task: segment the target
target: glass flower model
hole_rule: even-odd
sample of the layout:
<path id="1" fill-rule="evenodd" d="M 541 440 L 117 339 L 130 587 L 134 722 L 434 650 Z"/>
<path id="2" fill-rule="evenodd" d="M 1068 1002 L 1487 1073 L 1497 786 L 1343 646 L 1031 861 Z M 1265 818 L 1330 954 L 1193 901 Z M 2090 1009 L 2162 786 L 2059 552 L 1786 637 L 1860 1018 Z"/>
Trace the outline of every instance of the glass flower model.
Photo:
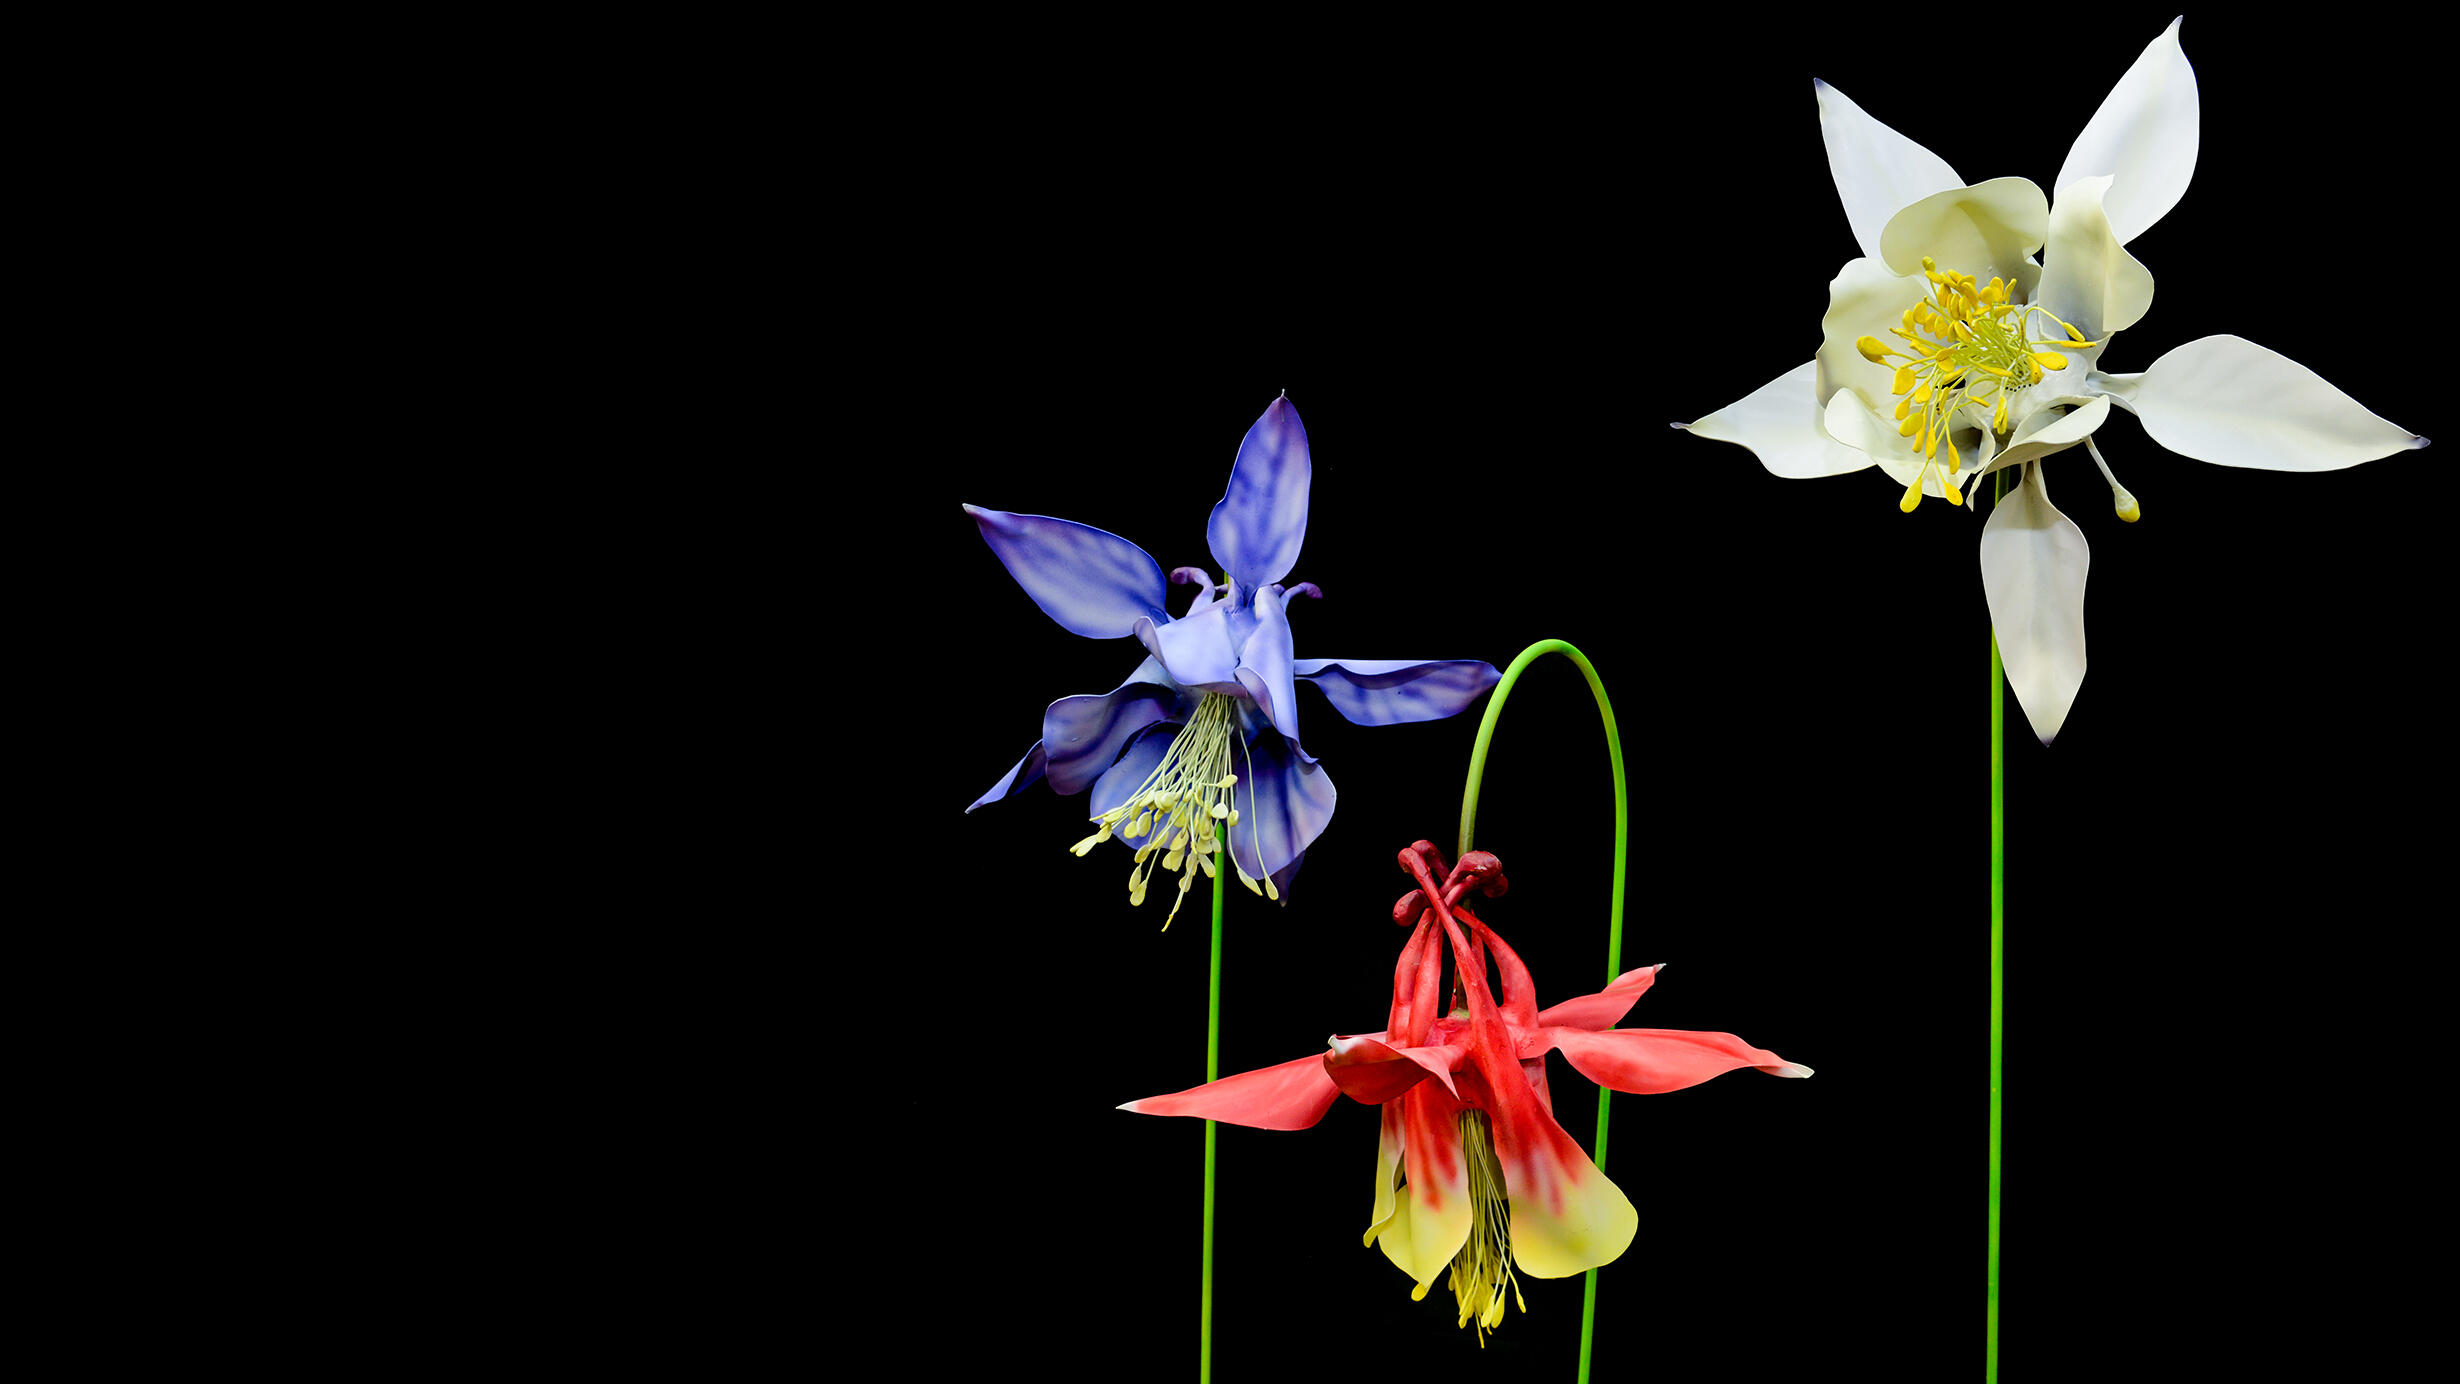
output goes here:
<path id="1" fill-rule="evenodd" d="M 2115 407 L 2137 414 L 2150 438 L 2172 451 L 2210 463 L 2286 471 L 2337 470 L 2427 442 L 2374 414 L 2299 363 L 2234 335 L 2208 336 L 2173 349 L 2136 374 L 2104 373 L 2100 359 L 2115 335 L 2143 318 L 2153 299 L 2152 275 L 2124 247 L 2181 200 L 2197 157 L 2200 115 L 2197 87 L 2174 21 L 2131 65 L 2075 140 L 2057 177 L 2055 205 L 2029 180 L 2003 177 L 1968 186 L 1937 154 L 1868 115 L 1834 86 L 1815 82 L 1822 132 L 1835 184 L 1861 252 L 1833 280 L 1818 354 L 1730 406 L 1679 428 L 1749 448 L 1772 474 L 1799 479 L 1877 467 L 1902 489 L 1900 507 L 1911 513 L 1926 494 L 1972 507 L 1979 477 L 2013 466 L 2022 470 L 1982 527 L 1980 555 L 1985 594 L 2010 685 L 2040 740 L 2050 743 L 2068 714 L 2086 669 L 2082 608 L 2089 553 L 2082 531 L 2048 500 L 2041 460 L 2082 443 L 2110 486 L 2119 519 L 2133 523 L 2142 513 L 2091 439 Z M 2038 112 L 2048 91 L 2014 91 L 2009 99 Z"/>
<path id="2" fill-rule="evenodd" d="M 1625 972 L 1600 992 L 1539 1010 L 1530 973 L 1511 948 L 1460 901 L 1473 888 L 1490 897 L 1506 891 L 1500 863 L 1490 852 L 1470 851 L 1448 870 L 1437 847 L 1420 840 L 1400 855 L 1417 884 L 1392 909 L 1395 922 L 1412 928 L 1395 970 L 1387 1029 L 1366 1035 L 1333 1035 L 1325 1052 L 1120 1106 L 1135 1113 L 1190 1116 L 1279 1131 L 1312 1127 L 1342 1094 L 1382 1110 L 1372 1213 L 1364 1238 L 1411 1278 L 1416 1300 L 1447 1270 L 1461 1325 L 1490 1331 L 1519 1294 L 1513 1270 L 1543 1278 L 1573 1276 L 1617 1258 L 1636 1236 L 1638 1212 L 1552 1116 L 1545 1055 L 1559 1050 L 1578 1072 L 1615 1091 L 1646 1095 L 1681 1089 L 1745 1067 L 1784 1077 L 1808 1077 L 1812 1071 L 1725 1033 L 1614 1027 L 1663 969 L 1655 965 Z M 1438 1004 L 1446 953 L 1454 963 L 1451 1004 Z M 1499 984 L 1487 984 L 1490 960 Z"/>
<path id="3" fill-rule="evenodd" d="M 1168 581 L 1195 584 L 1193 599 L 1175 620 L 1164 608 L 1166 580 L 1157 560 L 1123 537 L 1067 520 L 964 506 L 990 547 L 1024 591 L 1060 626 L 1083 637 L 1135 639 L 1147 655 L 1123 683 L 1108 693 L 1062 697 L 1044 712 L 1041 739 L 968 812 L 1043 780 L 1061 795 L 1091 791 L 1090 818 L 1099 828 L 1072 848 L 1079 856 L 1114 838 L 1135 850 L 1129 883 L 1130 904 L 1142 903 L 1157 871 L 1179 875 L 1171 918 L 1199 877 L 1215 874 L 1216 822 L 1227 824 L 1232 867 L 1248 889 L 1278 900 L 1336 806 L 1332 780 L 1301 744 L 1295 681 L 1312 681 L 1352 723 L 1382 725 L 1444 718 L 1463 710 L 1499 679 L 1486 662 L 1295 659 L 1286 608 L 1293 596 L 1322 597 L 1315 584 L 1279 585 L 1296 563 L 1307 525 L 1312 463 L 1302 422 L 1286 396 L 1273 401 L 1239 445 L 1225 495 L 1211 510 L 1206 532 L 1221 580 L 1189 566 L 1173 570 Z"/>

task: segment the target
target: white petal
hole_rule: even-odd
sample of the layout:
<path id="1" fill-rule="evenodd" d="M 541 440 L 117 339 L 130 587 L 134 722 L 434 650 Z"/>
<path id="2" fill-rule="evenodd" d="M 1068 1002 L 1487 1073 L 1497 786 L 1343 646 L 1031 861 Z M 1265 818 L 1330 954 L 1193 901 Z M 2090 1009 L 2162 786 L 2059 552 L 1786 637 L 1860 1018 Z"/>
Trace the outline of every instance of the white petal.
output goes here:
<path id="1" fill-rule="evenodd" d="M 2082 606 L 2090 553 L 2082 531 L 2049 502 L 2042 478 L 2042 465 L 2027 466 L 2019 487 L 1998 501 L 1984 526 L 1980 546 L 1982 576 L 1995 635 L 2008 681 L 2037 736 L 2047 746 L 2062 726 L 2087 670 Z"/>
<path id="2" fill-rule="evenodd" d="M 2093 176 L 2062 187 L 2050 218 L 2044 268 L 2036 301 L 2096 342 L 2106 342 L 2107 334 L 2130 327 L 2143 317 L 2154 296 L 2151 272 L 2133 257 L 2113 232 L 2106 214 L 2106 197 L 2112 179 Z M 2034 316 L 2030 323 L 2031 335 L 2058 340 L 2065 335 L 2056 325 Z M 2096 348 L 2067 351 L 2071 366 L 2093 364 L 2101 352 Z"/>
<path id="3" fill-rule="evenodd" d="M 1920 274 L 1924 255 L 1933 257 L 1940 271 L 1957 270 L 1985 282 L 1992 277 L 2017 278 L 2027 258 L 2045 242 L 2049 216 L 2048 200 L 2037 186 L 2025 179 L 2011 177 L 1940 191 L 1902 208 L 1886 223 L 1881 236 L 1881 259 L 1898 274 Z"/>
<path id="4" fill-rule="evenodd" d="M 2112 402 L 2104 396 L 2082 401 L 2062 414 L 2046 408 L 2035 411 L 2014 431 L 2006 451 L 1997 455 L 1983 473 L 2034 460 L 2080 444 L 2106 421 Z"/>
<path id="5" fill-rule="evenodd" d="M 1827 404 L 1839 389 L 1852 389 L 1868 407 L 1894 409 L 1894 367 L 1875 363 L 1862 356 L 1855 342 L 1863 335 L 1874 336 L 1892 347 L 1903 347 L 1902 339 L 1888 335 L 1891 328 L 1900 327 L 1903 312 L 1928 296 L 1930 285 L 1923 278 L 1896 275 L 1877 259 L 1858 258 L 1846 263 L 1830 285 L 1830 305 L 1822 321 L 1823 343 L 1815 359 L 1818 403 Z"/>
<path id="6" fill-rule="evenodd" d="M 2199 146 L 2199 100 L 2195 74 L 2180 48 L 2178 19 L 2146 48 L 2122 77 L 2076 139 L 2053 186 L 2063 191 L 2079 179 L 2107 175 L 2115 178 L 2104 204 L 2117 240 L 2123 245 L 2150 227 L 2180 200 L 2191 178 Z"/>
<path id="7" fill-rule="evenodd" d="M 1770 473 L 1787 478 L 1807 478 L 1856 471 L 1870 464 L 1869 458 L 1832 440 L 1820 426 L 1820 408 L 1815 389 L 1816 364 L 1810 361 L 1772 380 L 1741 400 L 1692 423 L 1674 425 L 1700 436 L 1735 443 L 1752 451 Z"/>
<path id="8" fill-rule="evenodd" d="M 2181 345 L 2156 360 L 2137 380 L 2131 405 L 2154 441 L 2176 453 L 2213 463 L 2252 468 L 2304 472 L 2336 470 L 2426 444 L 2427 440 L 2381 418 L 2298 362 L 2234 335 L 2215 335 Z"/>
<path id="9" fill-rule="evenodd" d="M 1912 480 L 1912 468 L 1919 463 L 1912 438 L 1901 436 L 1893 418 L 1884 421 L 1850 389 L 1834 394 L 1823 413 L 1822 422 L 1826 434 L 1863 457 L 1866 463 L 1877 462 L 1895 478 L 1900 486 Z"/>
<path id="10" fill-rule="evenodd" d="M 1963 184 L 1952 168 L 1928 149 L 1869 116 L 1842 92 L 1822 81 L 1815 80 L 1822 134 L 1832 175 L 1852 231 L 1865 256 L 1880 259 L 1881 232 L 1895 212 L 1936 192 Z"/>

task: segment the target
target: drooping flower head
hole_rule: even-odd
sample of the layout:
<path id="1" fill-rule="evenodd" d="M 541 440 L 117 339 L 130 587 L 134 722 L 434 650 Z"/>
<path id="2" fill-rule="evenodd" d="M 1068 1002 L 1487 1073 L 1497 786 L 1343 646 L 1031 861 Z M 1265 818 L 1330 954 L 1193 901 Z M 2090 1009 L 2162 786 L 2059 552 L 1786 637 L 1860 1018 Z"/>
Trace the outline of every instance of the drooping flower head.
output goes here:
<path id="1" fill-rule="evenodd" d="M 1141 904 L 1157 872 L 1179 876 L 1172 915 L 1199 878 L 1215 874 L 1218 822 L 1228 828 L 1232 869 L 1247 888 L 1277 900 L 1334 811 L 1332 780 L 1300 742 L 1295 682 L 1311 680 L 1346 719 L 1362 725 L 1382 725 L 1451 717 L 1497 681 L 1497 670 L 1481 661 L 1302 660 L 1294 658 L 1286 605 L 1296 596 L 1322 597 L 1315 584 L 1280 585 L 1296 564 L 1307 523 L 1311 467 L 1306 432 L 1285 396 L 1273 402 L 1240 443 L 1225 495 L 1212 509 L 1205 532 L 1221 578 L 1187 566 L 1165 575 L 1156 559 L 1124 538 L 1073 521 L 963 506 L 1009 573 L 1044 612 L 1070 632 L 1090 638 L 1134 638 L 1148 655 L 1112 692 L 1061 698 L 1045 710 L 1040 741 L 967 812 L 1043 780 L 1062 795 L 1091 790 L 1090 817 L 1098 829 L 1073 847 L 1079 856 L 1114 838 L 1135 849 L 1129 901 Z M 1194 597 L 1176 620 L 1162 605 L 1170 582 L 1195 585 Z"/>
<path id="2" fill-rule="evenodd" d="M 1461 1326 L 1492 1330 L 1519 1295 L 1514 1272 L 1548 1278 L 1575 1275 L 1617 1258 L 1637 1234 L 1637 1210 L 1552 1116 L 1545 1054 L 1560 1050 L 1576 1071 L 1616 1091 L 1643 1095 L 1677 1090 L 1747 1066 L 1786 1077 L 1808 1077 L 1811 1071 L 1725 1033 L 1612 1028 L 1654 981 L 1662 965 L 1629 970 L 1598 993 L 1539 1010 L 1529 972 L 1510 947 L 1461 903 L 1468 891 L 1499 897 L 1508 887 L 1498 859 L 1476 850 L 1449 869 L 1435 846 L 1420 840 L 1400 855 L 1418 886 L 1394 905 L 1393 919 L 1412 929 L 1396 966 L 1386 1031 L 1332 1036 L 1326 1052 L 1120 1106 L 1136 1113 L 1192 1116 L 1268 1129 L 1302 1129 L 1317 1124 L 1341 1093 L 1381 1109 L 1374 1205 L 1364 1238 L 1411 1278 L 1413 1299 L 1422 1299 L 1440 1274 L 1448 1277 Z M 1442 1004 L 1445 956 L 1453 960 L 1451 1000 Z"/>
<path id="3" fill-rule="evenodd" d="M 2067 716 L 2086 670 L 2082 607 L 2090 554 L 2081 529 L 2048 501 L 2042 459 L 2082 444 L 2111 488 L 2117 518 L 2133 524 L 2143 507 L 2118 480 L 2092 437 L 2117 407 L 2137 415 L 2151 439 L 2184 456 L 2224 465 L 2288 471 L 2338 470 L 2427 442 L 2378 416 L 2297 362 L 2233 335 L 2208 336 L 2171 350 L 2139 374 L 2104 374 L 2098 364 L 2114 336 L 2143 319 L 2153 300 L 2153 276 L 2125 247 L 2184 196 L 2200 145 L 2199 91 L 2174 21 L 2131 65 L 2076 138 L 2055 181 L 2056 202 L 2023 177 L 1968 184 L 1931 150 L 1875 119 L 1825 81 L 1814 84 L 1830 168 L 1861 253 L 1833 279 L 1818 355 L 1733 404 L 1680 428 L 1749 448 L 1771 473 L 1795 479 L 1878 468 L 1902 489 L 1899 507 L 1912 512 L 1925 494 L 1973 507 L 1981 475 L 2021 468 L 1981 530 L 1980 562 L 1991 619 L 2010 685 L 2040 740 L 2050 743 Z"/>

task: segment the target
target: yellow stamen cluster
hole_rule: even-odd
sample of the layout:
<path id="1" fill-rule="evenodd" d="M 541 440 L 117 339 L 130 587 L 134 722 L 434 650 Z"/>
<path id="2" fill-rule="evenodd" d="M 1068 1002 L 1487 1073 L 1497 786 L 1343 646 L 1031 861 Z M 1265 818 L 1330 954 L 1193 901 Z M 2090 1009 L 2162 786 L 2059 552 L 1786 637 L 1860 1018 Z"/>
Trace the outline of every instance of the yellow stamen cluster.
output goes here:
<path id="1" fill-rule="evenodd" d="M 1499 1326 L 1505 1313 L 1506 1288 L 1522 1312 L 1528 1311 L 1512 1271 L 1508 1197 L 1502 1169 L 1493 1149 L 1489 1117 L 1482 1111 L 1466 1110 L 1459 1116 L 1463 1151 L 1467 1168 L 1472 1215 L 1469 1237 L 1451 1263 L 1449 1283 L 1459 1305 L 1458 1325 L 1465 1328 L 1476 1322 L 1481 1349 L 1487 1332 Z"/>
<path id="2" fill-rule="evenodd" d="M 1070 847 L 1079 858 L 1115 835 L 1146 838 L 1136 853 L 1129 884 L 1130 906 L 1141 904 L 1157 867 L 1180 875 L 1176 897 L 1164 925 L 1165 931 L 1200 877 L 1214 878 L 1222 844 L 1216 823 L 1235 828 L 1243 818 L 1232 802 L 1240 776 L 1230 770 L 1233 751 L 1244 752 L 1244 742 L 1232 698 L 1206 692 L 1186 725 L 1177 732 L 1155 771 L 1118 806 L 1094 819 L 1100 830 Z M 1248 876 L 1232 855 L 1230 864 L 1239 881 L 1251 891 L 1278 900 L 1278 890 L 1269 877 L 1260 882 Z M 1252 784 L 1248 792 L 1250 814 L 1254 806 Z"/>
<path id="3" fill-rule="evenodd" d="M 2010 428 L 2010 391 L 2028 386 L 2069 364 L 2061 350 L 2093 347 L 2076 328 L 2038 306 L 2016 302 L 2017 285 L 1997 278 L 1979 285 L 1972 275 L 1938 269 L 1934 260 L 1923 257 L 1924 275 L 1933 287 L 1931 297 L 1906 310 L 1890 333 L 1906 343 L 1902 350 L 1867 334 L 1855 342 L 1862 356 L 1876 364 L 1898 363 L 1891 391 L 1902 397 L 1895 411 L 1901 436 L 1912 438 L 1924 464 L 1905 492 L 1899 508 L 1909 513 L 1919 506 L 1924 481 L 1936 469 L 1945 498 L 1953 505 L 1963 501 L 1954 479 L 1962 470 L 1962 455 L 1948 434 L 1957 415 L 1969 404 L 1991 406 L 1990 427 L 2003 437 Z M 2029 324 L 2036 314 L 2064 329 L 2064 338 L 2030 339 Z M 1943 444 L 1948 454 L 1943 464 L 1938 455 Z"/>

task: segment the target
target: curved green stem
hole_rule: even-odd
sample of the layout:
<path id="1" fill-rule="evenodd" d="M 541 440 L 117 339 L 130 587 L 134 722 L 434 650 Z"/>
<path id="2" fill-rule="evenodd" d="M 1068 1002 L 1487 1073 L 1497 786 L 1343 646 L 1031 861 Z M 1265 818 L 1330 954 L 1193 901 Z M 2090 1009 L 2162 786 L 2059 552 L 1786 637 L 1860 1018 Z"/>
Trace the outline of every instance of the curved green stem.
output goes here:
<path id="1" fill-rule="evenodd" d="M 1208 995 L 1206 1082 L 1218 1079 L 1218 1042 L 1224 905 L 1227 873 L 1233 862 L 1229 859 L 1226 826 L 1216 826 L 1221 851 L 1213 877 Z M 1216 1121 L 1204 1121 L 1204 1153 L 1200 1335 L 1200 1384 L 1209 1384 L 1215 1208 Z"/>
<path id="2" fill-rule="evenodd" d="M 1990 643 L 1990 1000 L 1988 1276 L 1986 1331 L 1986 1384 L 1995 1384 L 1998 1340 L 2002 1106 L 2001 1102 L 2004 885 L 2005 826 L 2004 821 L 2004 673 L 1994 629 Z M 2002 469 L 1994 486 L 1994 505 L 2006 486 L 2006 473 Z"/>
<path id="3" fill-rule="evenodd" d="M 1628 801 L 1624 763 L 1614 714 L 1600 678 L 1591 663 L 1577 648 L 1564 641 L 1548 639 L 1529 646 L 1506 668 L 1490 699 L 1475 741 L 1464 794 L 1457 853 L 1464 856 L 1472 849 L 1478 797 L 1490 741 L 1508 695 L 1523 670 L 1546 653 L 1561 653 L 1581 670 L 1596 701 L 1606 733 L 1614 792 L 1614 847 L 1606 980 L 1610 983 L 1619 974 L 1628 844 Z M 1597 1269 L 1585 1273 L 1578 1379 L 1583 1384 L 1589 1379 L 1597 1287 Z M 1610 1090 L 1599 1087 L 1593 1159 L 1602 1172 L 1606 1163 Z"/>

